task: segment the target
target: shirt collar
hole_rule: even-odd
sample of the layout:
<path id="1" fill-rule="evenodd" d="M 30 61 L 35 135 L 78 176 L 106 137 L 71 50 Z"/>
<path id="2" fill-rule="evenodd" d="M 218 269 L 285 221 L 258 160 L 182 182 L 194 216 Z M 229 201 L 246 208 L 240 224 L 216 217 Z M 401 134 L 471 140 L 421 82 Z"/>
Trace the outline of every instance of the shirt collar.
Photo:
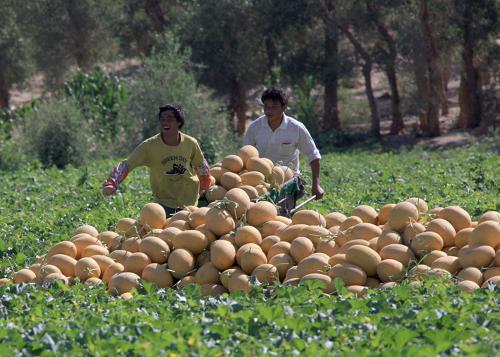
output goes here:
<path id="1" fill-rule="evenodd" d="M 289 121 L 289 117 L 284 113 L 283 114 L 283 119 L 280 125 L 276 130 L 281 129 L 286 129 L 288 125 Z M 268 127 L 270 128 L 267 117 L 265 115 L 263 116 L 264 120 L 262 122 L 262 126 Z"/>

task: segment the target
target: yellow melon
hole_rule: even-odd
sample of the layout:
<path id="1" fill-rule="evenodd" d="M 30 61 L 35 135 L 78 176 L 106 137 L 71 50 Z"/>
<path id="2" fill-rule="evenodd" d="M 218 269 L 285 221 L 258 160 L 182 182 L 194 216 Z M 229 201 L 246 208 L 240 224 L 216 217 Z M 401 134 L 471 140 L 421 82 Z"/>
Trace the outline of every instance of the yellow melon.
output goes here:
<path id="1" fill-rule="evenodd" d="M 441 250 L 444 244 L 442 239 L 440 235 L 434 232 L 430 232 L 426 231 L 418 234 L 415 237 L 411 242 L 411 248 L 416 255 L 420 257 L 424 256 L 428 253 L 434 250 Z"/>
<path id="2" fill-rule="evenodd" d="M 259 194 L 256 188 L 252 186 L 248 185 L 242 185 L 238 187 L 240 188 L 239 189 L 243 190 L 248 196 L 250 199 L 251 200 L 257 199 L 259 195 Z"/>
<path id="3" fill-rule="evenodd" d="M 390 204 L 387 204 L 383 206 L 380 210 L 378 214 L 378 221 L 377 219 L 378 224 L 383 225 L 387 223 L 389 219 L 391 210 L 397 205 L 393 203 Z"/>
<path id="4" fill-rule="evenodd" d="M 239 156 L 235 155 L 227 155 L 222 161 L 222 167 L 234 173 L 238 173 L 239 172 L 243 169 L 244 165 L 243 161 Z"/>
<path id="5" fill-rule="evenodd" d="M 353 246 L 358 245 L 362 245 L 368 247 L 369 247 L 370 243 L 367 241 L 363 239 L 356 239 L 348 242 L 341 246 L 339 250 L 338 249 L 338 254 L 345 254 L 350 247 Z"/>
<path id="6" fill-rule="evenodd" d="M 279 237 L 274 235 L 270 235 L 263 239 L 260 245 L 261 245 L 261 248 L 266 255 L 268 255 L 267 254 L 269 250 L 275 243 L 280 242 L 280 238 Z"/>
<path id="7" fill-rule="evenodd" d="M 456 233 L 455 239 L 454 242 L 456 247 L 461 248 L 464 246 L 469 244 L 470 238 L 472 231 L 475 228 L 470 227 L 469 228 L 465 228 Z"/>
<path id="8" fill-rule="evenodd" d="M 216 235 L 221 236 L 230 232 L 235 229 L 235 222 L 230 213 L 223 209 L 216 207 L 211 207 L 206 214 L 206 227 Z"/>
<path id="9" fill-rule="evenodd" d="M 147 227 L 152 229 L 157 228 L 159 229 L 164 227 L 166 224 L 166 219 L 167 219 L 166 215 L 165 210 L 160 204 L 156 203 L 148 203 L 143 206 L 140 212 L 140 218 L 139 222 L 143 227 Z"/>
<path id="10" fill-rule="evenodd" d="M 439 211 L 439 217 L 448 221 L 452 224 L 456 231 L 460 231 L 462 229 L 466 228 L 471 227 L 472 220 L 470 216 L 465 210 L 458 206 L 449 206 Z"/>
<path id="11" fill-rule="evenodd" d="M 458 248 L 455 246 L 451 246 L 449 247 L 443 248 L 443 252 L 450 256 L 458 256 L 458 255 L 460 248 Z"/>
<path id="12" fill-rule="evenodd" d="M 483 276 L 484 280 L 488 280 L 494 277 L 499 276 L 500 276 L 500 267 L 490 267 L 483 272 Z"/>
<path id="13" fill-rule="evenodd" d="M 286 224 L 287 225 L 291 225 L 291 223 L 292 223 L 290 218 L 283 216 L 278 215 L 276 218 L 276 220 Z"/>
<path id="14" fill-rule="evenodd" d="M 217 236 L 207 228 L 206 224 L 204 224 L 199 226 L 194 230 L 197 230 L 203 233 L 207 239 L 209 243 L 209 245 L 217 239 Z"/>
<path id="15" fill-rule="evenodd" d="M 469 267 L 462 269 L 457 275 L 457 279 L 460 281 L 465 281 L 465 280 L 474 282 L 478 285 L 480 286 L 482 284 L 483 280 L 483 274 L 478 268 L 474 267 Z"/>
<path id="16" fill-rule="evenodd" d="M 328 274 L 332 279 L 336 278 L 340 278 L 344 282 L 345 286 L 358 285 L 365 285 L 367 277 L 366 273 L 363 269 L 356 265 L 348 263 L 340 263 L 332 267 L 328 273 Z"/>
<path id="17" fill-rule="evenodd" d="M 342 263 L 348 263 L 346 259 L 346 257 L 345 253 L 337 253 L 329 258 L 328 263 L 331 266 Z"/>
<path id="18" fill-rule="evenodd" d="M 259 230 L 252 226 L 244 226 L 237 228 L 235 235 L 235 240 L 236 244 L 240 247 L 248 243 L 254 243 L 260 245 L 262 241 L 262 238 L 260 233 Z"/>
<path id="19" fill-rule="evenodd" d="M 152 236 L 148 236 L 141 240 L 139 247 L 139 251 L 146 254 L 150 258 L 152 263 L 157 263 L 162 264 L 167 262 L 168 256 L 170 252 L 170 249 L 167 243 L 160 238 Z M 185 232 L 179 233 L 184 234 Z"/>
<path id="20" fill-rule="evenodd" d="M 77 262 L 78 261 L 73 258 L 69 256 L 62 254 L 55 254 L 47 259 L 47 264 L 53 265 L 57 267 L 65 276 L 71 277 L 75 276 L 75 267 Z"/>
<path id="21" fill-rule="evenodd" d="M 426 227 L 426 231 L 434 232 L 440 235 L 443 240 L 444 247 L 448 247 L 454 245 L 454 243 L 456 232 L 452 224 L 446 220 L 438 218 L 429 222 Z"/>
<path id="22" fill-rule="evenodd" d="M 141 239 L 140 237 L 131 237 L 129 238 L 124 240 L 122 244 L 121 249 L 125 250 L 132 253 L 138 252 L 140 247 Z"/>
<path id="23" fill-rule="evenodd" d="M 99 278 L 101 274 L 100 267 L 96 261 L 90 257 L 84 257 L 77 261 L 75 268 L 75 276 L 79 278 L 82 282 L 92 277 Z"/>
<path id="24" fill-rule="evenodd" d="M 280 221 L 277 220 L 274 220 L 266 222 L 259 227 L 258 228 L 261 234 L 262 238 L 264 238 L 268 236 L 275 235 L 278 229 L 283 228 L 287 226 L 286 224 Z"/>
<path id="25" fill-rule="evenodd" d="M 421 261 L 423 265 L 424 264 L 430 266 L 431 266 L 433 262 L 437 259 L 442 257 L 446 257 L 448 255 L 444 252 L 439 250 L 434 250 L 424 255 Z"/>
<path id="26" fill-rule="evenodd" d="M 231 276 L 228 281 L 228 289 L 230 293 L 240 291 L 247 292 L 251 291 L 251 287 L 250 280 L 248 275 L 241 271 L 235 271 Z"/>
<path id="27" fill-rule="evenodd" d="M 366 205 L 361 205 L 356 207 L 355 207 L 351 214 L 351 216 L 357 216 L 361 218 L 363 222 L 368 223 L 375 224 L 373 225 L 377 224 L 378 213 L 377 212 L 373 207 Z"/>
<path id="28" fill-rule="evenodd" d="M 151 261 L 149 257 L 145 254 L 141 252 L 135 252 L 126 258 L 124 263 L 123 264 L 125 271 L 134 273 L 140 276 L 142 272 L 147 265 L 151 264 Z"/>
<path id="29" fill-rule="evenodd" d="M 207 263 L 210 262 L 210 253 L 207 249 L 196 256 L 195 268 L 197 269 Z"/>
<path id="30" fill-rule="evenodd" d="M 95 255 L 91 258 L 95 261 L 96 261 L 100 268 L 101 273 L 100 277 L 102 277 L 104 273 L 110 265 L 114 263 L 114 261 L 111 257 L 102 255 Z"/>
<path id="31" fill-rule="evenodd" d="M 480 246 L 466 246 L 461 249 L 458 256 L 460 264 L 463 268 L 472 267 L 481 268 L 489 266 L 495 257 L 495 250 L 491 246 L 484 245 Z"/>
<path id="32" fill-rule="evenodd" d="M 95 255 L 108 255 L 109 253 L 108 249 L 106 247 L 97 245 L 90 245 L 85 248 L 82 252 L 81 257 L 91 257 Z"/>
<path id="33" fill-rule="evenodd" d="M 219 240 L 212 243 L 210 247 L 210 261 L 219 271 L 223 271 L 228 269 L 233 266 L 236 256 L 236 251 L 233 245 L 227 241 Z"/>
<path id="34" fill-rule="evenodd" d="M 426 213 L 428 210 L 428 206 L 425 200 L 424 200 L 420 198 L 413 197 L 408 199 L 407 198 L 406 202 L 409 202 L 415 205 L 420 213 Z"/>
<path id="35" fill-rule="evenodd" d="M 188 217 L 188 222 L 191 227 L 195 228 L 201 225 L 206 223 L 206 214 L 209 209 L 208 207 L 202 207 L 198 209 L 191 212 Z"/>
<path id="36" fill-rule="evenodd" d="M 220 272 L 211 262 L 207 262 L 198 269 L 195 274 L 195 283 L 200 285 L 207 284 L 220 284 Z"/>
<path id="37" fill-rule="evenodd" d="M 168 267 L 172 274 L 175 278 L 179 279 L 189 274 L 193 271 L 195 264 L 195 259 L 193 255 L 189 250 L 183 249 L 176 249 L 170 253 L 168 260 Z"/>
<path id="38" fill-rule="evenodd" d="M 223 271 L 220 275 L 221 284 L 227 289 L 229 280 L 232 274 L 237 271 L 242 272 L 240 268 L 238 267 L 233 267 Z"/>
<path id="39" fill-rule="evenodd" d="M 293 240 L 291 244 L 287 242 L 283 242 L 289 244 L 289 252 L 283 251 L 283 253 L 287 253 L 291 255 L 294 259 L 298 263 L 308 256 L 314 253 L 315 249 L 313 244 L 311 240 L 305 237 L 298 237 Z M 268 256 L 269 258 L 269 253 Z"/>
<path id="40" fill-rule="evenodd" d="M 343 214 L 339 212 L 332 212 L 324 216 L 325 220 L 326 228 L 330 228 L 334 226 L 340 226 L 340 225 L 347 217 Z"/>
<path id="41" fill-rule="evenodd" d="M 280 166 L 273 166 L 272 169 L 272 174 L 267 177 L 267 181 L 272 185 L 280 186 L 284 183 L 285 179 L 285 174 L 283 170 Z"/>
<path id="42" fill-rule="evenodd" d="M 458 273 L 458 272 L 461 268 L 458 257 L 451 256 L 447 256 L 445 257 L 441 257 L 435 260 L 434 261 L 431 266 L 432 269 L 438 269 L 436 268 L 447 270 L 450 274 L 454 275 Z"/>
<path id="43" fill-rule="evenodd" d="M 244 185 L 248 186 L 255 187 L 262 184 L 266 182 L 264 174 L 260 172 L 256 171 L 248 171 L 250 172 L 243 173 L 241 176 L 241 181 L 242 185 Z"/>
<path id="44" fill-rule="evenodd" d="M 124 234 L 128 232 L 130 230 L 134 228 L 137 222 L 133 219 L 131 218 L 123 218 L 119 219 L 116 225 L 116 231 L 120 234 Z"/>
<path id="45" fill-rule="evenodd" d="M 50 285 L 56 281 L 61 281 L 63 284 L 68 285 L 69 285 L 69 278 L 60 273 L 51 273 L 44 278 L 43 283 L 44 286 Z"/>
<path id="46" fill-rule="evenodd" d="M 218 185 L 212 185 L 207 191 L 205 195 L 208 201 L 211 202 L 219 200 L 222 200 L 227 192 L 226 188 L 223 187 Z"/>
<path id="47" fill-rule="evenodd" d="M 250 206 L 251 201 L 249 197 L 246 192 L 238 188 L 234 188 L 226 192 L 225 199 L 230 201 L 226 209 L 232 214 L 233 218 L 238 219 L 242 217 L 246 212 Z"/>
<path id="48" fill-rule="evenodd" d="M 20 269 L 19 271 L 15 272 L 12 276 L 12 280 L 17 284 L 26 283 L 30 283 L 34 281 L 36 277 L 36 275 L 32 270 L 28 269 Z"/>
<path id="49" fill-rule="evenodd" d="M 376 288 L 381 288 L 379 287 L 383 284 L 382 283 L 378 278 L 371 277 L 367 277 L 367 279 L 365 285 L 366 287 L 375 289 Z"/>
<path id="50" fill-rule="evenodd" d="M 285 226 L 277 229 L 275 233 L 275 235 L 279 237 L 281 241 L 285 241 L 290 242 L 294 240 L 296 238 L 302 235 L 302 233 L 303 229 L 308 226 L 304 224 L 296 224 L 298 225 Z"/>
<path id="51" fill-rule="evenodd" d="M 74 236 L 81 233 L 85 233 L 90 235 L 94 237 L 97 237 L 98 235 L 98 230 L 94 227 L 90 225 L 86 224 L 84 224 L 80 226 L 76 228 L 77 229 L 73 232 L 72 236 Z"/>
<path id="52" fill-rule="evenodd" d="M 328 256 L 326 259 L 323 256 L 315 254 L 312 254 L 305 258 L 300 261 L 297 265 L 297 273 L 300 278 L 308 274 L 314 273 L 327 274 L 329 266 L 328 262 L 329 258 Z"/>
<path id="53" fill-rule="evenodd" d="M 486 245 L 490 246 L 494 248 L 500 247 L 500 222 L 493 221 L 489 220 L 491 221 L 486 221 L 479 224 L 473 229 L 470 235 L 469 242 L 468 240 L 469 245 Z"/>
<path id="54" fill-rule="evenodd" d="M 346 233 L 348 242 L 350 240 L 360 239 L 369 241 L 372 238 L 380 236 L 382 232 L 382 229 L 376 225 L 369 223 L 358 223 L 348 229 Z"/>
<path id="55" fill-rule="evenodd" d="M 97 285 L 104 284 L 102 280 L 98 278 L 94 277 L 93 277 L 86 279 L 84 284 L 87 286 L 92 286 Z"/>
<path id="56" fill-rule="evenodd" d="M 327 255 L 330 257 L 338 253 L 340 248 L 336 243 L 334 239 L 331 239 L 327 238 L 325 239 L 321 239 L 316 247 L 316 251 Z"/>
<path id="57" fill-rule="evenodd" d="M 326 225 L 326 221 L 324 217 L 320 213 L 313 210 L 299 210 L 294 213 L 292 217 L 292 224 L 294 225 L 298 224 L 315 225 L 323 227 L 327 226 Z"/>
<path id="58" fill-rule="evenodd" d="M 222 175 L 227 172 L 231 172 L 230 171 L 224 168 L 220 167 L 212 167 L 210 170 L 211 175 L 215 178 L 217 184 L 220 185 L 220 180 Z"/>
<path id="59" fill-rule="evenodd" d="M 133 253 L 131 253 L 125 250 L 115 250 L 109 254 L 109 257 L 113 259 L 115 261 L 121 264 L 123 264 L 128 256 L 129 256 Z"/>
<path id="60" fill-rule="evenodd" d="M 108 289 L 111 294 L 116 296 L 131 292 L 135 288 L 139 287 L 140 283 L 140 276 L 134 273 L 130 272 L 123 272 L 114 275 L 111 279 L 109 285 Z"/>
<path id="61" fill-rule="evenodd" d="M 303 236 L 310 239 L 313 243 L 316 249 L 321 239 L 331 239 L 334 237 L 333 236 L 329 230 L 323 227 L 319 226 L 313 226 L 305 225 L 300 231 L 300 236 Z"/>
<path id="62" fill-rule="evenodd" d="M 420 233 L 425 232 L 426 228 L 423 224 L 416 222 L 418 223 L 414 223 L 407 225 L 403 232 L 402 236 L 404 244 L 408 246 L 412 245 L 411 244 L 411 241 L 416 235 Z"/>
<path id="63" fill-rule="evenodd" d="M 387 230 L 383 230 L 377 240 L 377 250 L 379 251 L 386 246 L 392 244 L 400 244 L 402 243 L 402 239 L 399 233 L 390 229 L 385 229 Z"/>
<path id="64" fill-rule="evenodd" d="M 401 262 L 405 266 L 409 266 L 410 262 L 415 261 L 415 256 L 411 249 L 405 245 L 399 244 L 391 244 L 386 246 L 380 250 L 380 255 L 383 260 L 388 259 L 392 259 Z"/>
<path id="65" fill-rule="evenodd" d="M 187 230 L 178 234 L 174 237 L 172 242 L 175 249 L 186 249 L 193 253 L 194 255 L 199 254 L 204 250 L 208 248 L 209 244 L 207 237 L 200 231 L 196 230 Z"/>
<path id="66" fill-rule="evenodd" d="M 366 286 L 356 285 L 350 285 L 352 286 L 347 286 L 346 288 L 349 292 L 353 293 L 356 297 L 361 298 L 366 297 L 368 293 L 368 289 Z"/>
<path id="67" fill-rule="evenodd" d="M 285 182 L 286 182 L 292 179 L 295 175 L 295 173 L 293 169 L 287 166 L 280 165 L 285 175 Z"/>
<path id="68" fill-rule="evenodd" d="M 402 202 L 397 204 L 392 209 L 390 213 L 389 219 L 387 223 L 392 229 L 398 231 L 404 229 L 409 223 L 417 222 L 419 218 L 419 214 L 418 210 L 416 206 L 409 202 Z"/>
<path id="69" fill-rule="evenodd" d="M 392 259 L 387 259 L 380 262 L 377 267 L 377 274 L 379 278 L 382 282 L 399 282 L 404 278 L 405 274 L 405 269 L 404 265 L 400 262 L 396 260 Z"/>
<path id="70" fill-rule="evenodd" d="M 261 249 L 250 249 L 244 250 L 241 254 L 239 260 L 239 264 L 242 270 L 247 274 L 251 274 L 256 267 L 263 264 L 266 264 L 268 261 L 267 257 Z"/>
<path id="71" fill-rule="evenodd" d="M 46 257 L 49 257 L 56 254 L 62 254 L 67 255 L 73 258 L 76 258 L 77 252 L 77 248 L 75 244 L 73 242 L 69 241 L 62 241 L 52 246 L 49 250 L 46 255 Z"/>
<path id="72" fill-rule="evenodd" d="M 358 224 L 363 223 L 362 219 L 360 217 L 356 216 L 349 216 L 340 224 L 339 229 L 341 232 L 346 231 L 350 228 Z"/>
<path id="73" fill-rule="evenodd" d="M 334 285 L 331 277 L 327 275 L 323 274 L 316 273 L 312 273 L 304 276 L 300 278 L 300 283 L 304 283 L 303 282 L 312 280 L 313 281 L 320 281 L 323 285 L 323 291 L 328 294 L 333 292 L 335 291 L 335 287 Z"/>
<path id="74" fill-rule="evenodd" d="M 249 208 L 246 213 L 246 219 L 248 224 L 256 227 L 261 225 L 268 221 L 275 220 L 277 216 L 277 210 L 275 206 L 271 202 L 265 201 L 259 201 Z"/>
<path id="75" fill-rule="evenodd" d="M 460 281 L 457 285 L 462 291 L 467 292 L 472 292 L 475 290 L 480 288 L 480 286 L 476 283 L 472 281 L 464 280 L 462 281 Z"/>
<path id="76" fill-rule="evenodd" d="M 500 223 L 500 213 L 495 211 L 487 211 L 481 215 L 478 221 L 479 224 L 484 222 L 487 221 L 494 221 Z"/>
<path id="77" fill-rule="evenodd" d="M 242 181 L 241 178 L 238 174 L 231 172 L 225 172 L 221 177 L 220 181 L 222 186 L 227 190 L 229 190 L 238 187 L 242 185 Z"/>
<path id="78" fill-rule="evenodd" d="M 249 172 L 250 171 L 257 171 L 261 173 L 266 177 L 272 174 L 272 166 L 274 165 L 270 165 L 267 161 L 262 158 L 260 158 L 252 157 L 247 160 L 245 165 Z"/>
<path id="79" fill-rule="evenodd" d="M 102 245 L 102 243 L 95 237 L 89 235 L 85 233 L 81 233 L 71 238 L 71 242 L 76 246 L 77 252 L 75 259 L 79 259 L 80 258 L 83 251 L 87 246 L 94 245 Z"/>
<path id="80" fill-rule="evenodd" d="M 280 281 L 283 281 L 289 268 L 290 268 L 295 265 L 295 263 L 292 257 L 288 254 L 284 253 L 281 253 L 274 256 L 270 259 L 269 258 L 269 263 L 275 266 L 276 266 L 277 269 L 280 277 Z"/>
<path id="81" fill-rule="evenodd" d="M 279 282 L 279 274 L 278 270 L 275 266 L 271 264 L 266 263 L 258 266 L 253 270 L 252 275 L 253 276 L 260 282 L 264 284 L 273 284 L 277 282 Z"/>
<path id="82" fill-rule="evenodd" d="M 365 246 L 359 245 L 355 245 L 347 249 L 345 256 L 347 262 L 351 264 L 355 265 L 359 267 L 365 272 L 367 276 L 376 276 L 377 272 L 377 266 L 381 261 L 381 257 L 377 252 L 370 248 Z"/>
<path id="83" fill-rule="evenodd" d="M 107 268 L 104 272 L 103 277 L 102 275 L 102 280 L 108 284 L 113 276 L 124 271 L 124 267 L 121 263 L 115 262 L 107 267 Z"/>
<path id="84" fill-rule="evenodd" d="M 258 158 L 259 154 L 258 149 L 251 145 L 245 145 L 239 149 L 238 155 L 242 160 L 245 165 L 247 161 L 251 158 Z"/>
<path id="85" fill-rule="evenodd" d="M 487 280 L 485 280 L 481 286 L 482 288 L 486 288 L 491 285 L 496 286 L 500 286 L 500 276 L 495 276 Z"/>

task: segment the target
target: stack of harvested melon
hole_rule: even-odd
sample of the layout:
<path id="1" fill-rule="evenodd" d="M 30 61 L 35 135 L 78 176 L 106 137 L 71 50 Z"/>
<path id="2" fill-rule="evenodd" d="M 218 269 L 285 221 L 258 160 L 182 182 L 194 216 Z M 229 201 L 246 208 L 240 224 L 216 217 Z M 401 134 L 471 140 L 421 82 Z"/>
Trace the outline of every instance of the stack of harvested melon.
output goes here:
<path id="1" fill-rule="evenodd" d="M 211 167 L 211 177 L 212 185 L 206 194 L 206 198 L 210 202 L 224 199 L 228 191 L 238 188 L 246 192 L 250 199 L 253 200 L 268 193 L 268 190 L 272 187 L 279 187 L 285 182 L 293 178 L 294 174 L 293 170 L 286 166 L 275 164 L 267 158 L 261 158 L 257 149 L 249 144 L 240 148 L 238 155 L 227 155 L 221 162 L 217 163 Z"/>
<path id="2" fill-rule="evenodd" d="M 253 188 L 273 178 L 276 166 L 269 169 L 267 162 L 247 153 L 252 150 L 247 147 L 240 150 L 240 161 L 230 156 L 226 157 L 214 177 L 226 192 L 207 207 L 190 206 L 168 218 L 160 204 L 148 203 L 141 209 L 139 219 L 123 218 L 117 222 L 115 231 L 100 232 L 88 224 L 77 228 L 70 239 L 56 244 L 32 266 L 18 271 L 10 278 L 0 279 L 0 285 L 12 282 L 46 285 L 58 280 L 66 283 L 105 284 L 111 294 L 130 299 L 133 289 L 139 286 L 142 280 L 151 282 L 160 288 L 173 287 L 182 288 L 190 284 L 199 284 L 204 295 L 218 295 L 226 292 L 249 291 L 255 281 L 267 285 L 284 284 L 297 285 L 306 280 L 322 281 L 326 294 L 336 291 L 332 280 L 339 277 L 350 292 L 363 297 L 370 289 L 391 287 L 402 281 L 417 286 L 426 276 L 439 276 L 455 281 L 463 291 L 500 284 L 500 214 L 495 211 L 487 211 L 475 222 L 463 208 L 452 206 L 429 210 L 425 201 L 417 198 L 383 206 L 379 211 L 368 205 L 356 206 L 349 216 L 336 212 L 323 215 L 313 210 L 299 210 L 290 218 L 279 216 L 275 205 L 267 201 L 253 202 L 241 182 Z M 246 180 L 245 175 L 255 172 L 262 174 L 257 181 Z M 278 169 L 280 180 L 285 178 Z"/>

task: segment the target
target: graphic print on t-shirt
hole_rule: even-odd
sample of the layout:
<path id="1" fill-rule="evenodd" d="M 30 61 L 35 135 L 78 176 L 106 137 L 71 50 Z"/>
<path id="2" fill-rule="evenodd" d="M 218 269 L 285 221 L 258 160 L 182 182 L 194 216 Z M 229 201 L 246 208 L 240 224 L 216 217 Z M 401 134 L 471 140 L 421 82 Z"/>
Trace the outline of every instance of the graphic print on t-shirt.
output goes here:
<path id="1" fill-rule="evenodd" d="M 165 175 L 184 175 L 187 171 L 187 170 L 183 165 L 179 164 L 174 164 L 172 170 L 168 171 L 165 172 Z"/>
<path id="2" fill-rule="evenodd" d="M 183 162 L 181 163 L 174 163 L 171 169 L 164 172 L 165 176 L 178 175 L 183 175 L 188 171 L 186 167 L 182 164 L 183 163 L 186 164 L 188 160 L 184 157 L 179 155 L 176 155 L 172 156 L 168 156 L 163 159 L 162 162 L 163 165 L 167 165 L 170 162 L 176 160 L 174 161 L 179 161 Z"/>

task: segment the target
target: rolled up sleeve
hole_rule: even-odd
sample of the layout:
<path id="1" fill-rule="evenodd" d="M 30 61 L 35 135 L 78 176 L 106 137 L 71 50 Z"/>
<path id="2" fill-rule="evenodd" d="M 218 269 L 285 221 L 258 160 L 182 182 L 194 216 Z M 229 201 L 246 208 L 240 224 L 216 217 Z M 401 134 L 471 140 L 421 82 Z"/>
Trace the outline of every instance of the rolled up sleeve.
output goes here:
<path id="1" fill-rule="evenodd" d="M 301 153 L 306 155 L 310 162 L 317 159 L 321 159 L 321 155 L 315 144 L 315 143 L 306 127 L 302 125 L 299 128 L 299 139 L 298 146 Z"/>

